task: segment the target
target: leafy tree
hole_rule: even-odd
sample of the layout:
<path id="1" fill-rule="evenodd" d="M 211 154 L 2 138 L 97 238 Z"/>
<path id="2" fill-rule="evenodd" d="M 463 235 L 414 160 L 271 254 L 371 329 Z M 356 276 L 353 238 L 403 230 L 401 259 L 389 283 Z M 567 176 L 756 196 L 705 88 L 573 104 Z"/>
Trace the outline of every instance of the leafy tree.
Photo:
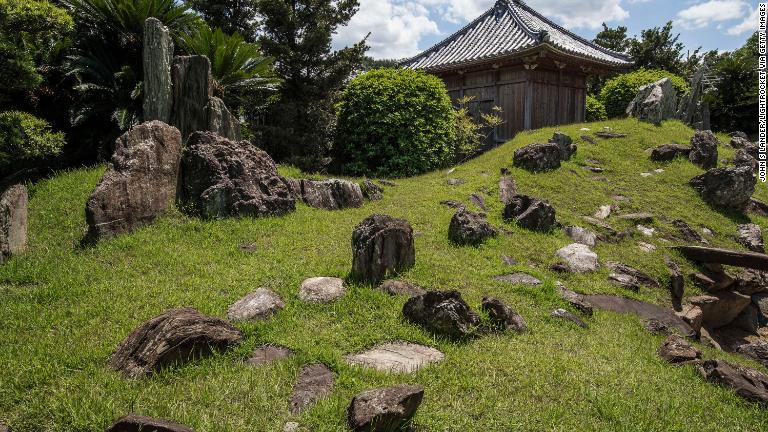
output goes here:
<path id="1" fill-rule="evenodd" d="M 64 135 L 60 132 L 52 132 L 50 126 L 47 122 L 28 113 L 15 111 L 0 112 L 0 158 L 0 179 L 14 171 L 18 171 L 33 167 L 45 160 L 58 155 L 65 143 Z"/>
<path id="2" fill-rule="evenodd" d="M 677 74 L 684 73 L 682 61 L 684 46 L 679 40 L 679 34 L 675 35 L 672 34 L 673 22 L 669 21 L 662 28 L 656 27 L 642 31 L 640 39 L 634 38 L 629 40 L 629 53 L 633 60 L 635 69 L 656 69 L 665 70 Z"/>
<path id="3" fill-rule="evenodd" d="M 364 71 L 368 71 L 381 68 L 387 68 L 396 69 L 400 68 L 400 61 L 395 59 L 375 59 L 369 56 L 364 56 L 362 61 L 361 70 Z"/>
<path id="4" fill-rule="evenodd" d="M 239 33 L 248 42 L 254 42 L 257 38 L 257 33 L 258 24 L 254 4 L 254 0 L 186 0 L 186 2 L 194 11 L 198 12 L 208 25 L 214 28 L 220 28 L 224 33 L 229 34 Z"/>
<path id="5" fill-rule="evenodd" d="M 290 158 L 295 163 L 306 168 L 316 168 L 323 164 L 323 158 L 331 148 L 335 117 L 333 107 L 334 97 L 353 72 L 360 68 L 367 47 L 365 39 L 351 47 L 335 51 L 331 48 L 332 37 L 338 26 L 346 25 L 358 9 L 358 0 L 257 0 L 256 7 L 258 14 L 262 17 L 261 38 L 262 48 L 265 54 L 275 59 L 276 74 L 281 80 L 279 94 L 272 98 L 264 113 L 266 125 L 262 129 L 264 137 L 264 146 L 278 159 Z"/>
<path id="6" fill-rule="evenodd" d="M 758 35 L 756 31 L 746 42 L 744 46 L 733 52 L 727 52 L 715 58 L 711 58 L 711 72 L 716 80 L 716 90 L 707 94 L 706 99 L 710 103 L 712 128 L 717 130 L 730 131 L 740 130 L 749 133 L 757 133 L 756 119 L 758 107 Z"/>
<path id="7" fill-rule="evenodd" d="M 593 40 L 593 42 L 601 46 L 621 53 L 626 52 L 629 45 L 629 40 L 627 36 L 627 27 L 621 26 L 615 28 L 610 28 L 603 22 L 603 30 L 599 32 Z"/>

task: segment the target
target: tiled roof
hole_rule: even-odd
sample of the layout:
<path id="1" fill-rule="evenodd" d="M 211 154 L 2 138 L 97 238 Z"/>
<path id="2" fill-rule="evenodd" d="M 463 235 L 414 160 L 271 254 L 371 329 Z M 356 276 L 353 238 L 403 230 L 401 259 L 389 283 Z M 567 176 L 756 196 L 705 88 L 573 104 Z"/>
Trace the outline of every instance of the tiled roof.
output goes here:
<path id="1" fill-rule="evenodd" d="M 541 45 L 548 45 L 560 51 L 599 63 L 614 66 L 624 66 L 632 64 L 629 56 L 601 47 L 574 34 L 544 17 L 520 0 L 498 0 L 496 4 L 482 15 L 448 38 L 413 58 L 403 61 L 404 66 L 413 69 L 441 69 L 509 55 Z"/>

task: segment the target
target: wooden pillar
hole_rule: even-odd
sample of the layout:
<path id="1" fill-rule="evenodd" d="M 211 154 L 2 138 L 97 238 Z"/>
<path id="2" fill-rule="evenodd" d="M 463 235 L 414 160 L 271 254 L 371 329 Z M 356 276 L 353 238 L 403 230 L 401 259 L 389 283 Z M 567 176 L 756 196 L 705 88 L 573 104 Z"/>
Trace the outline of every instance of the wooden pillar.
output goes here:
<path id="1" fill-rule="evenodd" d="M 561 94 L 563 90 L 563 70 L 566 66 L 566 62 L 554 61 L 558 69 L 557 95 L 556 102 L 557 105 L 555 122 L 559 125 L 569 123 L 567 118 L 562 118 L 561 113 L 565 111 L 561 109 L 563 100 L 562 102 Z"/>
<path id="2" fill-rule="evenodd" d="M 459 98 L 463 98 L 465 96 L 465 92 L 464 88 L 465 84 L 465 79 L 464 70 L 459 70 L 458 72 L 460 76 L 459 81 Z"/>
<path id="3" fill-rule="evenodd" d="M 500 92 L 499 83 L 500 79 L 499 64 L 493 64 L 493 75 L 494 87 L 493 106 L 500 106 Z M 493 133 L 493 139 L 494 143 L 500 142 L 499 133 L 499 126 L 495 126 Z"/>
<path id="4" fill-rule="evenodd" d="M 524 58 L 524 66 L 526 70 L 526 87 L 524 121 L 524 130 L 531 130 L 532 128 L 533 95 L 533 70 L 537 67 L 537 63 L 535 63 L 535 56 Z"/>

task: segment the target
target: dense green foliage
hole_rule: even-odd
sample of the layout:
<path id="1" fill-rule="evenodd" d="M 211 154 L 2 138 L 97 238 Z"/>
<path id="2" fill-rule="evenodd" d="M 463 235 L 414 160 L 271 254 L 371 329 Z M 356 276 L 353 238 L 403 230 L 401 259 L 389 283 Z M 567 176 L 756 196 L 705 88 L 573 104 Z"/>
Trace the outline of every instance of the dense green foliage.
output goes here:
<path id="1" fill-rule="evenodd" d="M 731 53 L 724 53 L 713 60 L 709 71 L 716 80 L 716 90 L 708 92 L 706 99 L 710 105 L 712 128 L 716 130 L 729 131 L 739 130 L 752 134 L 757 133 L 758 129 L 757 115 L 758 107 L 758 34 L 756 31 L 741 48 Z"/>
<path id="2" fill-rule="evenodd" d="M 64 134 L 60 132 L 52 132 L 49 124 L 44 120 L 35 117 L 31 114 L 17 111 L 5 111 L 0 113 L 0 164 L 0 179 L 11 172 L 28 168 L 44 160 L 58 155 L 65 144 Z"/>
<path id="3" fill-rule="evenodd" d="M 229 34 L 239 33 L 248 42 L 256 42 L 258 22 L 254 5 L 255 5 L 255 0 L 184 0 L 188 5 L 203 18 L 205 22 L 213 28 L 220 28 L 224 33 Z"/>
<path id="4" fill-rule="evenodd" d="M 289 159 L 300 166 L 315 168 L 322 166 L 333 142 L 334 110 L 334 98 L 353 72 L 360 69 L 367 46 L 365 40 L 337 51 L 332 50 L 332 37 L 338 27 L 346 25 L 358 9 L 358 0 L 256 0 L 257 12 L 262 17 L 261 42 L 264 53 L 275 60 L 275 71 L 281 82 L 279 91 L 265 111 L 255 114 L 265 118 L 266 124 L 262 129 L 264 136 L 263 146 L 276 159 Z"/>
<path id="5" fill-rule="evenodd" d="M 442 166 L 451 160 L 455 134 L 453 127 L 453 110 L 443 80 L 423 72 L 404 69 L 377 69 L 358 76 L 351 81 L 342 94 L 338 109 L 338 124 L 334 153 L 344 172 L 356 175 L 393 176 L 397 177 L 418 174 Z"/>
<path id="6" fill-rule="evenodd" d="M 586 100 L 586 108 L 585 119 L 587 122 L 591 122 L 605 120 L 608 118 L 607 114 L 606 109 L 602 102 L 593 96 L 591 95 L 587 95 Z"/>
<path id="7" fill-rule="evenodd" d="M 623 26 L 619 26 L 614 29 L 609 27 L 604 23 L 602 23 L 603 28 L 604 29 L 597 33 L 593 41 L 594 42 L 599 45 L 617 52 L 624 53 L 626 52 L 629 46 L 629 40 L 627 36 L 627 27 Z"/>
<path id="8" fill-rule="evenodd" d="M 599 99 L 604 104 L 607 115 L 610 118 L 625 117 L 627 107 L 636 95 L 640 87 L 657 81 L 665 77 L 670 78 L 674 87 L 677 91 L 679 96 L 688 91 L 689 87 L 684 78 L 664 70 L 657 70 L 639 69 L 639 70 L 617 76 L 607 81 L 601 90 Z"/>

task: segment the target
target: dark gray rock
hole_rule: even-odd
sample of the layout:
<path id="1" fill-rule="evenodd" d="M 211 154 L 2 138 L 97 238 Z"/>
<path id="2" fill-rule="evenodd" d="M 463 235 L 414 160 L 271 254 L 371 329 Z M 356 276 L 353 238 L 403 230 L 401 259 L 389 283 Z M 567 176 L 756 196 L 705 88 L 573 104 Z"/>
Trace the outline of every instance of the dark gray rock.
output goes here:
<path id="1" fill-rule="evenodd" d="M 430 291 L 423 295 L 410 298 L 403 307 L 403 314 L 408 321 L 415 323 L 436 334 L 456 339 L 466 338 L 474 335 L 480 325 L 480 317 L 472 311 L 457 291 Z"/>
<path id="2" fill-rule="evenodd" d="M 514 152 L 513 158 L 513 162 L 515 166 L 529 171 L 536 172 L 544 171 L 559 168 L 562 158 L 562 152 L 560 147 L 556 144 L 552 143 L 546 144 L 532 144 L 519 149 Z"/>
<path id="3" fill-rule="evenodd" d="M 694 135 L 691 139 L 691 151 L 689 155 L 690 161 L 697 165 L 698 165 L 705 169 L 713 168 L 717 166 L 718 158 L 718 151 L 717 147 L 719 143 L 715 135 L 711 131 L 708 130 L 704 131 L 696 131 Z"/>
<path id="4" fill-rule="evenodd" d="M 301 195 L 304 202 L 311 207 L 328 210 L 334 210 L 350 208 L 357 208 L 363 206 L 363 194 L 359 185 L 349 181 L 337 179 L 328 179 L 323 181 L 305 180 L 301 180 Z"/>
<path id="5" fill-rule="evenodd" d="M 204 108 L 207 121 L 207 126 L 206 130 L 214 133 L 231 140 L 237 141 L 241 139 L 240 123 L 236 116 L 230 112 L 223 101 L 216 97 L 209 97 L 208 101 Z"/>
<path id="6" fill-rule="evenodd" d="M 751 269 L 743 269 L 740 274 L 737 275 L 736 280 L 736 290 L 741 293 L 750 296 L 757 293 L 768 292 L 768 272 Z"/>
<path id="7" fill-rule="evenodd" d="M 693 178 L 689 183 L 699 194 L 705 201 L 714 206 L 739 210 L 744 210 L 750 202 L 751 195 L 755 192 L 756 181 L 751 169 L 747 167 L 739 167 L 737 168 L 727 168 L 711 169 L 707 172 Z"/>
<path id="8" fill-rule="evenodd" d="M 734 132 L 731 136 L 731 140 L 729 144 L 732 148 L 737 149 L 741 149 L 747 146 L 751 143 L 746 135 L 742 132 Z"/>
<path id="9" fill-rule="evenodd" d="M 761 341 L 762 342 L 757 342 L 745 344 L 740 345 L 737 349 L 737 352 L 756 361 L 760 363 L 765 367 L 768 368 L 768 343 Z"/>
<path id="10" fill-rule="evenodd" d="M 577 146 L 573 142 L 571 137 L 561 132 L 555 132 L 553 136 L 549 141 L 549 143 L 553 143 L 557 145 L 560 149 L 561 153 L 561 160 L 567 160 L 571 158 L 575 154 L 577 150 Z"/>
<path id="11" fill-rule="evenodd" d="M 737 238 L 739 242 L 753 252 L 765 253 L 765 247 L 761 228 L 759 225 L 750 223 L 751 224 L 742 224 L 738 226 L 738 236 Z"/>
<path id="12" fill-rule="evenodd" d="M 629 275 L 637 282 L 652 288 L 661 288 L 661 285 L 654 279 L 652 277 L 641 271 L 625 264 L 611 261 L 608 261 L 604 263 L 606 267 L 619 274 Z"/>
<path id="13" fill-rule="evenodd" d="M 464 207 L 464 206 L 465 205 L 460 202 L 453 200 L 444 200 L 439 203 L 441 204 L 451 208 L 458 209 Z"/>
<path id="14" fill-rule="evenodd" d="M 246 361 L 247 364 L 254 366 L 265 365 L 270 363 L 288 358 L 293 355 L 293 351 L 285 347 L 270 345 L 262 345 L 257 347 L 256 347 L 251 355 Z"/>
<path id="15" fill-rule="evenodd" d="M 736 167 L 742 167 L 742 166 L 750 168 L 755 174 L 758 170 L 759 164 L 757 159 L 751 155 L 744 149 L 740 149 L 736 151 L 733 162 Z"/>
<path id="16" fill-rule="evenodd" d="M 527 325 L 522 316 L 504 302 L 496 298 L 490 297 L 486 297 L 482 299 L 481 309 L 487 313 L 489 317 L 491 330 L 502 331 L 510 330 L 519 333 L 527 331 Z"/>
<path id="17" fill-rule="evenodd" d="M 753 334 L 757 334 L 760 324 L 759 325 L 760 311 L 756 305 L 750 303 L 745 308 L 729 325 L 730 326 L 738 328 Z"/>
<path id="18" fill-rule="evenodd" d="M 28 193 L 27 189 L 24 185 L 18 184 L 8 188 L 0 194 L 0 263 L 4 262 L 8 257 L 22 253 L 26 249 L 27 243 L 28 217 Z"/>
<path id="19" fill-rule="evenodd" d="M 131 413 L 120 418 L 107 428 L 105 432 L 195 432 L 191 428 L 166 420 L 139 415 Z"/>
<path id="20" fill-rule="evenodd" d="M 676 364 L 688 364 L 701 362 L 700 361 L 702 355 L 700 351 L 691 345 L 684 339 L 678 335 L 674 334 L 669 336 L 657 350 L 657 353 L 661 358 L 669 363 Z"/>
<path id="21" fill-rule="evenodd" d="M 691 147 L 675 144 L 665 144 L 652 149 L 650 159 L 654 161 L 661 162 L 671 161 L 678 157 L 688 157 L 691 151 Z"/>
<path id="22" fill-rule="evenodd" d="M 500 201 L 505 205 L 510 203 L 513 198 L 517 195 L 517 186 L 515 182 L 512 178 L 504 176 L 499 181 L 499 189 Z"/>
<path id="23" fill-rule="evenodd" d="M 379 200 L 383 198 L 383 193 L 384 191 L 382 187 L 376 184 L 370 180 L 366 179 L 361 187 L 362 192 L 365 197 L 370 200 Z"/>
<path id="24" fill-rule="evenodd" d="M 686 242 L 707 243 L 702 236 L 683 220 L 678 219 L 672 221 L 672 225 L 677 229 L 681 236 Z"/>
<path id="25" fill-rule="evenodd" d="M 667 259 L 665 262 L 669 272 L 670 280 L 668 289 L 669 288 L 671 300 L 674 310 L 678 311 L 682 311 L 682 303 L 685 287 L 685 279 L 679 266 L 679 265 L 672 261 Z"/>
<path id="26" fill-rule="evenodd" d="M 728 388 L 732 390 L 739 396 L 749 401 L 764 404 L 768 403 L 768 376 L 753 369 L 729 363 L 723 360 L 711 359 L 704 362 L 699 368 L 699 372 L 706 380 L 711 381 Z"/>
<path id="27" fill-rule="evenodd" d="M 498 231 L 486 221 L 485 214 L 472 212 L 461 206 L 455 213 L 450 222 L 448 233 L 449 239 L 454 243 L 460 245 L 479 245 L 489 238 L 498 235 Z"/>
<path id="28" fill-rule="evenodd" d="M 171 64 L 173 60 L 173 41 L 168 28 L 164 26 L 160 20 L 150 17 L 145 20 L 144 27 L 142 56 L 144 76 L 143 85 L 143 117 L 145 121 L 158 120 L 166 123 L 170 122 L 172 102 Z"/>
<path id="29" fill-rule="evenodd" d="M 765 325 L 768 324 L 768 293 L 764 292 L 760 292 L 751 296 L 751 300 L 758 308 L 759 315 L 758 318 L 761 325 Z"/>
<path id="30" fill-rule="evenodd" d="M 85 238 L 85 242 L 95 242 L 100 239 L 113 237 L 119 234 L 131 232 L 140 227 L 151 223 L 170 208 L 176 199 L 181 151 L 181 136 L 177 129 L 159 121 L 151 121 L 135 126 L 116 140 L 115 151 L 104 175 L 88 199 L 86 206 L 86 218 L 88 225 L 88 231 Z"/>
<path id="31" fill-rule="evenodd" d="M 173 108 L 171 116 L 171 124 L 179 129 L 183 141 L 193 132 L 208 130 L 208 113 L 206 107 L 212 94 L 210 87 L 211 73 L 211 67 L 209 59 L 204 56 L 176 56 L 173 61 L 171 72 L 173 84 Z"/>
<path id="32" fill-rule="evenodd" d="M 588 328 L 588 325 L 580 318 L 568 311 L 564 309 L 556 309 L 551 312 L 551 316 L 554 317 L 564 319 L 570 321 L 583 328 Z"/>
<path id="33" fill-rule="evenodd" d="M 584 295 L 575 292 L 566 288 L 562 283 L 558 282 L 556 283 L 558 290 L 558 292 L 562 298 L 572 306 L 584 314 L 590 316 L 593 314 L 593 308 L 591 304 L 586 300 Z"/>
<path id="34" fill-rule="evenodd" d="M 469 200 L 483 211 L 487 211 L 487 209 L 484 197 L 478 194 L 471 194 Z"/>
<path id="35" fill-rule="evenodd" d="M 749 213 L 756 214 L 761 216 L 768 217 L 768 204 L 754 198 L 750 198 L 749 202 L 747 206 L 747 212 Z"/>
<path id="36" fill-rule="evenodd" d="M 291 413 L 296 414 L 313 405 L 323 398 L 330 394 L 335 383 L 334 373 L 324 364 L 317 363 L 303 367 L 294 386 L 292 396 L 290 402 L 290 409 Z"/>
<path id="37" fill-rule="evenodd" d="M 556 214 L 555 210 L 548 202 L 525 195 L 517 195 L 504 207 L 503 214 L 504 220 L 509 221 L 514 220 L 519 225 L 524 228 L 536 231 L 548 231 L 554 228 L 556 224 Z"/>
<path id="38" fill-rule="evenodd" d="M 422 295 L 426 293 L 425 290 L 409 282 L 397 280 L 387 280 L 377 287 L 377 290 L 385 292 L 391 295 L 406 295 L 410 297 Z"/>
<path id="39" fill-rule="evenodd" d="M 375 285 L 389 277 L 409 269 L 415 264 L 415 251 L 413 230 L 410 224 L 404 219 L 399 219 L 386 215 L 375 214 L 363 220 L 354 230 L 352 234 L 352 249 L 353 253 L 352 268 L 352 278 Z"/>
<path id="40" fill-rule="evenodd" d="M 411 421 L 421 403 L 424 393 L 423 387 L 416 385 L 408 385 L 402 384 L 396 386 L 365 391 L 354 396 L 347 410 L 348 425 L 354 432 L 394 432 L 404 430 Z"/>
<path id="41" fill-rule="evenodd" d="M 590 295 L 585 297 L 585 300 L 589 302 L 594 308 L 604 310 L 620 313 L 634 314 L 645 320 L 654 319 L 662 323 L 671 329 L 676 329 L 683 337 L 694 337 L 695 333 L 689 324 L 669 309 L 653 304 L 633 299 L 622 297 L 606 295 Z"/>
<path id="42" fill-rule="evenodd" d="M 658 81 L 640 87 L 635 97 L 630 103 L 625 112 L 630 116 L 638 118 L 639 120 L 649 122 L 658 125 L 664 120 L 674 118 L 676 114 L 677 102 L 677 92 L 673 86 L 671 80 L 666 77 Z"/>
<path id="43" fill-rule="evenodd" d="M 612 139 L 623 138 L 627 137 L 627 134 L 614 132 L 610 131 L 602 131 L 595 133 L 596 136 L 605 139 Z"/>
<path id="44" fill-rule="evenodd" d="M 182 160 L 182 198 L 188 212 L 207 218 L 235 216 L 274 216 L 286 214 L 295 210 L 295 200 L 291 192 L 277 172 L 276 165 L 269 155 L 246 141 L 232 141 L 210 132 L 195 132 L 189 138 Z"/>

